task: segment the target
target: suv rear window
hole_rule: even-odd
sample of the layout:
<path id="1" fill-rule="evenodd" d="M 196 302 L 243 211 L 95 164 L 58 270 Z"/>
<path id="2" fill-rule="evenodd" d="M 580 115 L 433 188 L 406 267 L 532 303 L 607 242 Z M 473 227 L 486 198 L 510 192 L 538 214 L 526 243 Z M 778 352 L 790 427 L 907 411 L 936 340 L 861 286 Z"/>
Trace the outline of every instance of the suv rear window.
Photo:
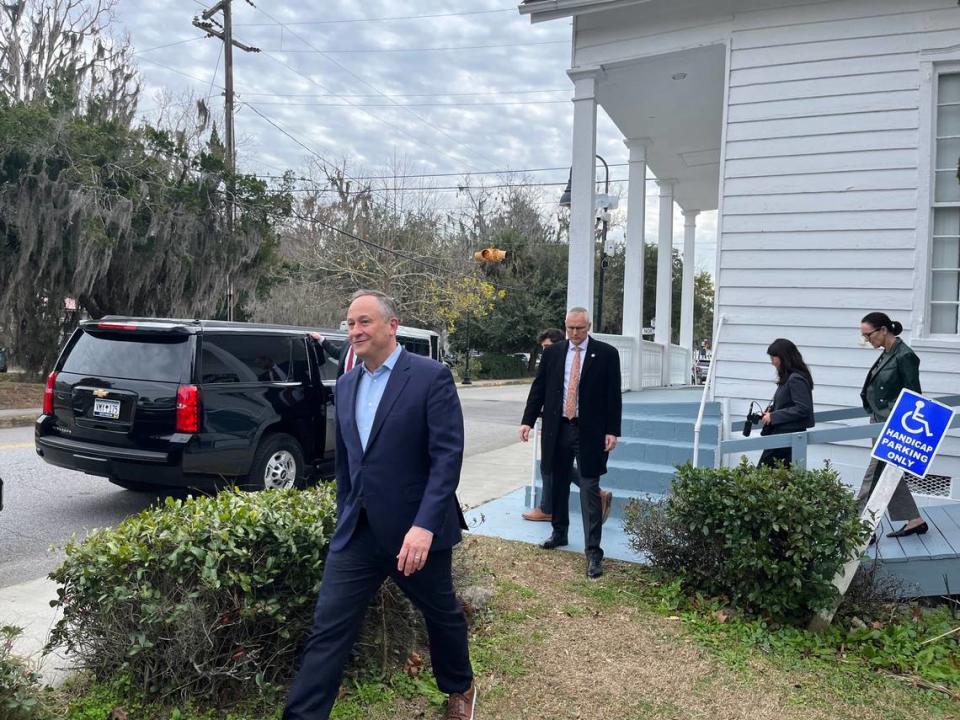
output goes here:
<path id="1" fill-rule="evenodd" d="M 145 335 L 141 333 L 120 334 L 116 333 L 93 334 L 83 331 L 64 361 L 62 371 L 89 376 L 172 382 L 180 382 L 183 369 L 189 366 L 190 344 L 186 335 Z"/>

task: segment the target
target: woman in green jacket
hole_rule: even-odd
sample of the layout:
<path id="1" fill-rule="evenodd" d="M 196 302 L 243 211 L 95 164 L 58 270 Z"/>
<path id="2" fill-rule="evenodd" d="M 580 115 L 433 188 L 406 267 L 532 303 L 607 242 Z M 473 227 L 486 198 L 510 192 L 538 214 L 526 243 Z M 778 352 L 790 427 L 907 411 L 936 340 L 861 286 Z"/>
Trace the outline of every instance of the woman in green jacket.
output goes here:
<path id="1" fill-rule="evenodd" d="M 902 389 L 906 388 L 917 393 L 921 393 L 919 374 L 919 358 L 908 345 L 898 338 L 903 329 L 901 322 L 891 320 L 885 313 L 871 312 L 862 319 L 860 328 L 863 339 L 875 348 L 884 350 L 868 372 L 861 394 L 864 409 L 869 412 L 873 423 L 885 422 Z M 891 520 L 906 522 L 901 528 L 888 533 L 888 537 L 902 537 L 914 534 L 925 534 L 929 528 L 922 517 L 905 481 L 902 477 L 896 488 L 888 507 Z M 867 469 L 857 498 L 861 508 L 865 506 L 886 464 L 873 457 Z"/>

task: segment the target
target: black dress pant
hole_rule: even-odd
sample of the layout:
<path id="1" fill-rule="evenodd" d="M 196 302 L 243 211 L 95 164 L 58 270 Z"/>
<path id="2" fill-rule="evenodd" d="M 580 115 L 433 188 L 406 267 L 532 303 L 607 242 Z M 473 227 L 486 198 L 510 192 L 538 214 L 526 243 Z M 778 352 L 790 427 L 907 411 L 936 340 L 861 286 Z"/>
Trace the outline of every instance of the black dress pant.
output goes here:
<path id="1" fill-rule="evenodd" d="M 778 462 L 789 468 L 792 464 L 792 447 L 782 447 L 780 448 L 768 448 L 763 451 L 758 462 L 758 466 L 768 466 L 772 467 Z"/>
<path id="2" fill-rule="evenodd" d="M 552 527 L 554 535 L 567 537 L 569 526 L 569 498 L 573 464 L 576 458 L 578 467 L 582 467 L 580 460 L 580 432 L 577 422 L 561 421 L 554 458 Z M 602 509 L 600 493 L 599 477 L 588 477 L 582 474 L 579 479 L 581 511 L 584 530 L 585 553 L 588 558 L 602 559 L 603 552 L 600 545 L 602 532 Z"/>
<path id="3" fill-rule="evenodd" d="M 305 643 L 298 672 L 290 691 L 283 720 L 327 720 L 339 692 L 343 669 L 362 624 L 369 603 L 386 578 L 390 577 L 424 615 L 428 632 L 433 671 L 440 691 L 448 694 L 465 692 L 471 685 L 473 677 L 468 650 L 468 633 L 465 616 L 454 592 L 451 568 L 452 550 L 430 551 L 425 567 L 407 578 L 396 569 L 396 557 L 382 548 L 374 536 L 365 517 L 361 518 L 353 537 L 343 550 L 329 553 L 315 610 L 313 626 Z"/>

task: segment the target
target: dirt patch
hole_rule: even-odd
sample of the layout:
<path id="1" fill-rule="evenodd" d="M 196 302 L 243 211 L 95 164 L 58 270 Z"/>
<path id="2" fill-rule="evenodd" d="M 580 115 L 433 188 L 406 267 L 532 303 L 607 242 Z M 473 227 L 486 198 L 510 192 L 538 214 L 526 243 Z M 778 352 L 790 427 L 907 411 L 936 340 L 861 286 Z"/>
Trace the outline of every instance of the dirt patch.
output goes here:
<path id="1" fill-rule="evenodd" d="M 35 409 L 39 414 L 43 401 L 44 386 L 40 384 L 15 382 L 0 382 L 0 409 Z"/>
<path id="2" fill-rule="evenodd" d="M 629 584 L 638 582 L 632 566 L 607 561 L 605 577 L 595 581 L 586 580 L 583 556 L 539 550 L 528 545 L 472 536 L 465 541 L 464 550 L 490 574 L 497 592 L 489 624 L 479 623 L 470 645 L 480 691 L 477 715 L 485 720 L 519 720 L 523 718 L 641 720 L 657 718 L 675 720 L 877 720 L 960 717 L 959 712 L 944 711 L 942 698 L 904 687 L 868 672 L 841 666 L 814 671 L 785 671 L 758 651 L 734 661 L 699 645 L 685 630 L 681 620 L 639 606 Z M 369 711 L 363 717 L 442 717 L 439 709 L 419 700 L 394 702 L 389 712 Z M 937 700 L 937 709 L 928 703 L 928 697 Z"/>

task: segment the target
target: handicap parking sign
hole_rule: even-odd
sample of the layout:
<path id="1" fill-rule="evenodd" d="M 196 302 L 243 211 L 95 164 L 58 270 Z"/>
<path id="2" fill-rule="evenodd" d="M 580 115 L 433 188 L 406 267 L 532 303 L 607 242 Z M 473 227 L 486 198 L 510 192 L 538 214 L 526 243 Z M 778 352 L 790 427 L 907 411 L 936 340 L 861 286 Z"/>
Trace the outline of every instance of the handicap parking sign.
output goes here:
<path id="1" fill-rule="evenodd" d="M 925 476 L 951 423 L 955 411 L 950 407 L 904 388 L 900 394 L 872 451 L 872 456 L 921 478 Z"/>

